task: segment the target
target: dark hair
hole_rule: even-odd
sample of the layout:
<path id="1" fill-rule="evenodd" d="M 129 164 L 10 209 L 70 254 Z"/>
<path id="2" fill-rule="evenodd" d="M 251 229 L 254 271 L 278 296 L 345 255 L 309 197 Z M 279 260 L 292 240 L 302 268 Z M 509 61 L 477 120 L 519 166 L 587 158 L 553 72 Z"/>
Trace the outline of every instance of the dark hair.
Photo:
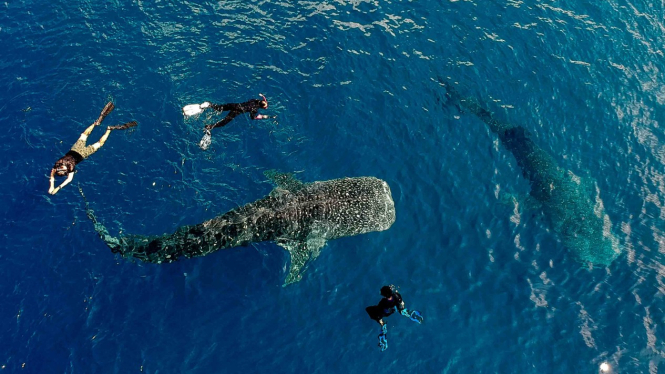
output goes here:
<path id="1" fill-rule="evenodd" d="M 67 166 L 62 160 L 58 160 L 55 164 L 53 168 L 55 171 L 55 175 L 59 176 L 63 176 L 67 175 L 67 170 L 63 171 L 58 168 L 60 168 L 64 166 L 67 167 Z"/>
<path id="2" fill-rule="evenodd" d="M 61 158 L 62 159 L 57 160 L 53 168 L 56 170 L 56 175 L 60 177 L 65 176 L 74 171 L 75 171 L 75 161 L 71 155 L 68 154 Z M 58 169 L 65 166 L 66 170 L 64 172 Z"/>
<path id="3" fill-rule="evenodd" d="M 393 296 L 396 290 L 394 285 L 391 285 L 387 286 L 383 286 L 380 291 L 381 295 L 387 298 Z"/>

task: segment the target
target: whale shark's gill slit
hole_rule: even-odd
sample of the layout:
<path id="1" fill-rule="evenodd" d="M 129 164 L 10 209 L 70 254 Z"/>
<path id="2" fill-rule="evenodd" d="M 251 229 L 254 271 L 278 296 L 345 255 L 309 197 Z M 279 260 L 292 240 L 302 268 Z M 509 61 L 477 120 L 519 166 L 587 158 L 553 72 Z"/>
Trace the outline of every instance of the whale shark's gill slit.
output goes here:
<path id="1" fill-rule="evenodd" d="M 300 280 L 308 262 L 316 258 L 327 240 L 388 229 L 395 221 L 394 203 L 387 183 L 374 177 L 359 177 L 338 179 L 304 184 L 286 179 L 291 190 L 284 190 L 278 193 L 272 192 L 264 198 L 237 208 L 217 217 L 196 225 L 179 227 L 173 234 L 156 236 L 125 235 L 118 238 L 112 237 L 107 230 L 97 219 L 86 201 L 86 210 L 99 236 L 114 252 L 126 257 L 153 263 L 170 263 L 183 257 L 187 258 L 207 255 L 221 249 L 248 245 L 255 242 L 272 241 L 287 249 L 291 256 L 291 264 L 284 284 L 289 284 Z"/>

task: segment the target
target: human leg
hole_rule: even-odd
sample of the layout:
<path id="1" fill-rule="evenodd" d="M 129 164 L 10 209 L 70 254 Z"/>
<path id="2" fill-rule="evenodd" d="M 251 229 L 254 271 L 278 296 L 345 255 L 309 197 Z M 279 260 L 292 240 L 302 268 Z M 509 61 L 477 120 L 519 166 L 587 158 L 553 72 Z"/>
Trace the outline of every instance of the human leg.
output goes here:
<path id="1" fill-rule="evenodd" d="M 90 134 L 97 124 L 95 123 L 94 123 L 87 127 L 81 135 L 79 139 L 79 141 L 82 140 L 85 142 Z"/>
<path id="2" fill-rule="evenodd" d="M 229 112 L 229 113 L 225 118 L 218 122 L 213 125 L 207 125 L 204 127 L 208 130 L 210 130 L 217 127 L 222 127 L 226 125 L 230 122 L 237 116 L 242 113 L 233 111 L 231 112 Z"/>
<path id="3" fill-rule="evenodd" d="M 235 103 L 217 104 L 210 103 L 210 107 L 212 108 L 216 111 L 220 112 L 225 111 L 241 111 L 242 109 L 239 104 Z"/>
<path id="4" fill-rule="evenodd" d="M 102 136 L 98 142 L 92 145 L 94 146 L 98 144 L 97 149 L 98 149 L 102 146 L 103 146 L 107 139 L 113 129 L 111 127 L 107 127 L 107 128 L 106 132 Z"/>
<path id="5" fill-rule="evenodd" d="M 78 154 L 79 153 L 85 158 L 89 157 L 90 155 L 94 153 L 102 147 L 106 141 L 109 135 L 113 129 L 111 127 L 107 127 L 107 130 L 97 142 L 89 146 L 87 146 L 79 151 L 77 150 Z"/>

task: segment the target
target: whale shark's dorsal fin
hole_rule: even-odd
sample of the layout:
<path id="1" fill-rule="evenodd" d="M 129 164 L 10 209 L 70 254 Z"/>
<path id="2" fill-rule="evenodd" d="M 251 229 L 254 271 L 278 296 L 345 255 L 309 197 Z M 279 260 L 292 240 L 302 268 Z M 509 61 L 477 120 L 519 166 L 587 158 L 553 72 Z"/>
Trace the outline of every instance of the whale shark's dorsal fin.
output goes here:
<path id="1" fill-rule="evenodd" d="M 302 274 L 306 268 L 308 262 L 318 257 L 321 248 L 325 245 L 326 241 L 323 239 L 312 239 L 305 242 L 292 240 L 280 240 L 276 243 L 286 249 L 290 254 L 290 267 L 283 286 L 300 281 L 302 278 Z"/>
<path id="2" fill-rule="evenodd" d="M 292 173 L 281 173 L 274 170 L 269 170 L 264 172 L 264 175 L 277 187 L 271 192 L 271 196 L 282 193 L 287 192 L 295 192 L 303 188 L 305 184 L 297 179 L 295 177 Z"/>

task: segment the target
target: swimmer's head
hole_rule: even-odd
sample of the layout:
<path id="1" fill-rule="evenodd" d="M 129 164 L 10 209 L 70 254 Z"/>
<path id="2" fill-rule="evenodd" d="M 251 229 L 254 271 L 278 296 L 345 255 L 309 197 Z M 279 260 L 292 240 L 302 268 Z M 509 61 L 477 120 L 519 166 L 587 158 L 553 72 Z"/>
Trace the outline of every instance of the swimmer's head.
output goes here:
<path id="1" fill-rule="evenodd" d="M 68 169 L 66 165 L 60 160 L 56 162 L 53 168 L 55 170 L 55 174 L 58 176 L 66 176 L 68 173 Z"/>
<path id="2" fill-rule="evenodd" d="M 388 298 L 392 296 L 394 296 L 393 295 L 395 291 L 395 287 L 394 285 L 391 285 L 387 286 L 383 286 L 381 289 L 380 294 L 384 297 Z"/>
<path id="3" fill-rule="evenodd" d="M 259 95 L 264 99 L 260 102 L 261 108 L 266 109 L 268 108 L 268 103 L 267 99 L 264 95 L 260 93 Z"/>

